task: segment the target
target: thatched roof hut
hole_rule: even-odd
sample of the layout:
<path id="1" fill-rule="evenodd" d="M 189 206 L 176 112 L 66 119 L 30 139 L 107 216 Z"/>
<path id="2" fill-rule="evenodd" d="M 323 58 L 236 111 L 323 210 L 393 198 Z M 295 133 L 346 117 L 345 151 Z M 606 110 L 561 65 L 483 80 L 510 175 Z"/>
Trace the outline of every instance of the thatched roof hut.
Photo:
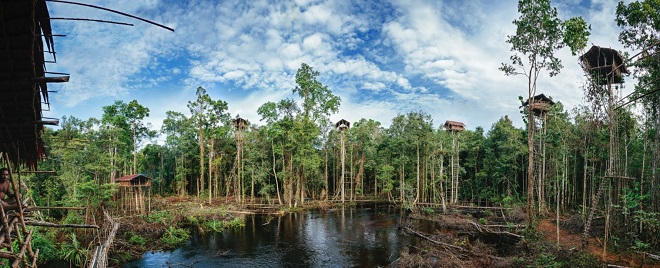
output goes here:
<path id="1" fill-rule="evenodd" d="M 540 94 L 533 97 L 532 98 L 532 103 L 533 104 L 529 105 L 530 102 L 528 98 L 523 104 L 524 107 L 529 108 L 533 111 L 535 115 L 544 114 L 542 113 L 547 113 L 555 103 L 553 100 L 543 94 Z"/>
<path id="2" fill-rule="evenodd" d="M 335 127 L 341 131 L 345 131 L 343 130 L 350 128 L 350 122 L 344 119 L 340 119 L 335 125 Z"/>
<path id="3" fill-rule="evenodd" d="M 583 55 L 579 57 L 579 59 L 585 72 L 589 73 L 596 80 L 598 85 L 607 85 L 609 80 L 610 83 L 623 83 L 623 74 L 630 74 L 624 63 L 624 59 L 618 51 L 610 48 L 599 47 L 594 45 Z"/>
<path id="4" fill-rule="evenodd" d="M 465 130 L 465 124 L 461 122 L 447 120 L 443 125 L 446 131 L 461 131 Z"/>
<path id="5" fill-rule="evenodd" d="M 55 58 L 48 8 L 44 0 L 27 1 L 21 0 L 3 0 L 0 10 L 0 146 L 0 152 L 6 153 L 11 161 L 35 168 L 37 161 L 45 156 L 44 144 L 41 136 L 44 130 L 44 125 L 57 125 L 59 120 L 42 117 L 42 103 L 49 108 L 49 103 L 47 83 L 56 82 L 68 82 L 69 75 L 61 76 L 46 75 L 44 52 L 49 53 Z"/>

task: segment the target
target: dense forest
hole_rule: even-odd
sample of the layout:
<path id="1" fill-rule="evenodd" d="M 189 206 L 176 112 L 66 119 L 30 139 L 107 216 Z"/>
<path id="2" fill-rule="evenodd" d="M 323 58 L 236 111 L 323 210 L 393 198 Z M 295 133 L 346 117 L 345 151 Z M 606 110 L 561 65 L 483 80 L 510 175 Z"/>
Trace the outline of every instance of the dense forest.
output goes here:
<path id="1" fill-rule="evenodd" d="M 531 81 L 529 91 L 521 90 L 520 114 L 504 115 L 491 125 L 456 131 L 446 131 L 442 124 L 453 118 L 433 118 L 424 111 L 411 111 L 392 118 L 388 128 L 369 118 L 343 118 L 348 122 L 330 122 L 330 116 L 338 111 L 342 100 L 319 80 L 322 75 L 304 62 L 297 71 L 293 91 L 295 97 L 263 103 L 257 111 L 261 118 L 249 119 L 227 113 L 230 103 L 212 98 L 202 86 L 196 89 L 196 98 L 187 102 L 190 113 L 168 112 L 161 129 L 153 129 L 147 121 L 150 110 L 134 100 L 130 102 L 117 101 L 102 108 L 103 117 L 85 119 L 69 116 L 61 119 L 59 129 L 46 129 L 43 139 L 48 148 L 47 157 L 39 166 L 39 170 L 51 170 L 56 174 L 36 173 L 21 176 L 36 204 L 47 206 L 88 207 L 111 206 L 117 178 L 129 174 L 141 174 L 153 178 L 151 192 L 155 196 L 193 196 L 207 202 L 219 199 L 237 204 L 266 203 L 296 208 L 311 200 L 346 202 L 367 199 L 387 200 L 411 208 L 426 204 L 439 204 L 445 208 L 454 204 L 511 206 L 528 205 L 530 219 L 560 215 L 578 215 L 584 223 L 594 214 L 607 217 L 609 240 L 618 247 L 627 247 L 642 251 L 660 247 L 660 156 L 660 81 L 658 0 L 619 4 L 616 20 L 621 29 L 620 42 L 626 47 L 641 54 L 624 56 L 638 82 L 630 96 L 619 99 L 620 83 L 599 83 L 597 74 L 586 72 L 582 88 L 574 88 L 585 93 L 583 105 L 567 110 L 560 100 L 552 100 L 552 92 L 537 92 L 536 80 L 543 71 L 558 72 L 562 64 L 553 64 L 553 53 L 563 45 L 574 49 L 576 64 L 585 51 L 586 39 L 573 47 L 569 42 L 570 29 L 582 29 L 582 38 L 587 24 L 580 20 L 554 21 L 560 34 L 544 41 L 521 33 L 528 15 L 547 11 L 552 22 L 552 10 L 521 10 L 521 18 L 515 22 L 520 31 L 508 41 L 512 46 L 512 65 L 502 64 L 506 75 L 523 74 Z M 554 103 L 540 117 L 529 109 L 531 97 L 543 93 Z M 510 117 L 523 117 L 524 128 L 514 126 Z M 540 32 L 542 38 L 549 38 L 553 31 Z M 536 42 L 524 43 L 525 37 Z"/>

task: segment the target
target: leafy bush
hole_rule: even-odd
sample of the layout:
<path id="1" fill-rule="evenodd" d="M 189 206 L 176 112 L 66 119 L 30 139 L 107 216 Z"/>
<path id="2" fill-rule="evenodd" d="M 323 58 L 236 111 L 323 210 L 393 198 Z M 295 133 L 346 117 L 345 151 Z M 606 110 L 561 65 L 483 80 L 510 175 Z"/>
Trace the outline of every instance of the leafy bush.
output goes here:
<path id="1" fill-rule="evenodd" d="M 238 218 L 235 218 L 231 221 L 225 223 L 225 227 L 228 228 L 233 228 L 244 227 L 245 225 L 243 219 L 236 217 Z"/>
<path id="2" fill-rule="evenodd" d="M 161 223 L 172 222 L 173 218 L 173 216 L 167 211 L 155 211 L 147 215 L 142 216 L 145 221 L 149 223 L 153 223 L 157 222 Z"/>
<path id="3" fill-rule="evenodd" d="M 53 260 L 57 259 L 59 253 L 55 245 L 54 236 L 52 232 L 41 231 L 43 230 L 37 231 L 33 232 L 32 245 L 34 249 L 39 249 L 39 257 L 38 259 L 39 263 L 44 263 Z"/>
<path id="4" fill-rule="evenodd" d="M 426 214 L 433 214 L 434 212 L 435 211 L 431 208 L 427 207 L 423 208 L 422 207 L 422 211 Z"/>
<path id="5" fill-rule="evenodd" d="M 87 256 L 89 255 L 89 250 L 80 243 L 77 239 L 75 233 L 71 233 L 70 242 L 67 242 L 61 245 L 61 254 L 62 254 L 61 258 L 67 261 L 77 267 L 81 267 L 85 264 L 87 260 Z"/>
<path id="6" fill-rule="evenodd" d="M 130 237 L 129 242 L 129 243 L 142 247 L 146 245 L 144 238 L 139 235 L 135 234 L 134 234 Z"/>
<path id="7" fill-rule="evenodd" d="M 174 248 L 178 246 L 183 244 L 190 236 L 186 230 L 177 227 L 171 226 L 170 225 L 161 239 L 161 242 L 167 246 L 171 248 Z"/>
<path id="8" fill-rule="evenodd" d="M 74 211 L 69 211 L 63 221 L 62 220 L 63 224 L 84 224 L 84 220 L 83 218 L 78 212 Z"/>
<path id="9" fill-rule="evenodd" d="M 219 220 L 209 220 L 204 222 L 204 227 L 208 229 L 212 230 L 216 232 L 221 232 L 225 227 L 225 225 L 223 221 Z"/>

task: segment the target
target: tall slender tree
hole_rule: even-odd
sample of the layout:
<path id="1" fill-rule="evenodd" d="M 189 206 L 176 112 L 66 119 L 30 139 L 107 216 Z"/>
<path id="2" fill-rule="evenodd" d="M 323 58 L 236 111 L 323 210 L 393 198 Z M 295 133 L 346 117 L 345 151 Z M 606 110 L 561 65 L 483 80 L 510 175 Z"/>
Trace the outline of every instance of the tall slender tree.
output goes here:
<path id="1" fill-rule="evenodd" d="M 572 32 L 568 35 L 563 34 L 562 22 L 558 17 L 556 8 L 551 7 L 551 0 L 519 0 L 518 5 L 518 12 L 522 15 L 512 23 L 516 25 L 516 34 L 508 36 L 506 42 L 512 45 L 511 50 L 515 52 L 510 58 L 512 64 L 502 63 L 500 69 L 507 75 L 524 75 L 527 79 L 528 91 L 527 98 L 529 106 L 533 106 L 534 101 L 532 97 L 536 96 L 537 82 L 542 70 L 546 70 L 551 77 L 559 73 L 562 67 L 561 61 L 553 54 L 567 43 L 572 49 L 587 43 L 579 41 L 571 41 L 578 39 L 584 40 L 584 37 L 590 35 L 587 30 Z M 529 220 L 530 225 L 534 218 L 533 174 L 534 170 L 533 147 L 534 140 L 533 129 L 533 113 L 527 112 L 528 147 L 527 192 Z M 580 17 L 574 20 L 582 20 Z M 580 23 L 571 23 L 571 25 L 578 24 Z"/>

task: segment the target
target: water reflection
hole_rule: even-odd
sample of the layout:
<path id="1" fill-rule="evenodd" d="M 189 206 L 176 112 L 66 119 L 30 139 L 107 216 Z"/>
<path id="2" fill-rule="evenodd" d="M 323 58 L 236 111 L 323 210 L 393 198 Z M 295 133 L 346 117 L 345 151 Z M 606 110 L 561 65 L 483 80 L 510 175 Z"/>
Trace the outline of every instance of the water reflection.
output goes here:
<path id="1" fill-rule="evenodd" d="M 400 210 L 386 205 L 369 205 L 348 208 L 318 211 L 306 211 L 288 214 L 278 217 L 259 215 L 247 217 L 245 227 L 220 233 L 213 233 L 202 235 L 195 233 L 186 245 L 176 250 L 168 252 L 147 253 L 141 260 L 127 264 L 123 267 L 342 267 L 373 267 L 384 266 L 396 259 L 404 246 L 413 243 L 413 239 L 398 232 L 398 224 L 403 215 Z"/>

